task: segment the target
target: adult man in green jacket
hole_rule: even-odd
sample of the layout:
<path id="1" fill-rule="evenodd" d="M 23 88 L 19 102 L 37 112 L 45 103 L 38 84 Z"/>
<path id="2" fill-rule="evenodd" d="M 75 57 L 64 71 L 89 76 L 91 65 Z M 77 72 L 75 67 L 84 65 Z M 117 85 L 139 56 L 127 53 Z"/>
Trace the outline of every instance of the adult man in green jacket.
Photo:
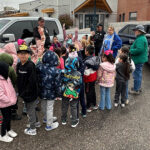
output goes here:
<path id="1" fill-rule="evenodd" d="M 135 64 L 136 69 L 135 70 L 133 73 L 134 82 L 134 86 L 131 90 L 130 93 L 133 94 L 140 94 L 142 81 L 142 71 L 144 63 L 148 61 L 148 44 L 147 40 L 145 36 L 146 32 L 144 30 L 144 26 L 142 25 L 138 25 L 134 28 L 136 29 L 133 29 L 135 33 L 136 39 L 130 49 L 131 57 Z"/>

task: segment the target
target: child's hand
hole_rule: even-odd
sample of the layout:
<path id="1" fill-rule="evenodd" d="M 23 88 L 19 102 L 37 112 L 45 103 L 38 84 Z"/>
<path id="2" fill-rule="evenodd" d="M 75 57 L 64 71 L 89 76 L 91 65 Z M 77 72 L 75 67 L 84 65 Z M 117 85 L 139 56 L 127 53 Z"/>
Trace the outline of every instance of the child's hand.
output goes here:
<path id="1" fill-rule="evenodd" d="M 65 30 L 65 24 L 64 22 L 63 27 Z"/>

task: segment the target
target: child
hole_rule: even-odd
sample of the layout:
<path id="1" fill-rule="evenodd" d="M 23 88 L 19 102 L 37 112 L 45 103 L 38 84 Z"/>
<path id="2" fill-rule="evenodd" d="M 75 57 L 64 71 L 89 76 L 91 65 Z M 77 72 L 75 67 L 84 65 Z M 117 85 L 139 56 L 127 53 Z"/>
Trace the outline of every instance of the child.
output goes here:
<path id="1" fill-rule="evenodd" d="M 128 57 L 128 61 L 130 64 L 130 68 L 132 73 L 135 69 L 135 65 L 133 61 L 129 55 L 129 48 L 127 46 L 123 46 L 120 51 L 120 54 L 126 54 Z M 128 93 L 128 80 L 126 83 L 126 100 L 125 104 L 128 105 L 129 104 Z M 115 63 L 115 64 L 119 63 L 119 58 L 118 58 Z"/>
<path id="2" fill-rule="evenodd" d="M 45 130 L 48 131 L 55 129 L 59 126 L 59 123 L 57 122 L 54 123 L 54 120 L 55 122 L 57 118 L 55 117 L 53 117 L 53 113 L 54 101 L 56 97 L 60 95 L 61 91 L 61 72 L 58 68 L 57 70 L 58 63 L 58 59 L 57 55 L 53 52 L 51 51 L 47 51 L 44 55 L 42 59 L 42 62 L 39 62 L 37 65 L 37 71 L 39 82 L 38 80 L 40 90 L 39 95 L 42 100 L 41 104 L 44 115 L 43 122 L 47 124 L 46 125 Z"/>
<path id="3" fill-rule="evenodd" d="M 36 127 L 40 127 L 40 122 L 39 124 L 38 119 L 36 115 L 36 109 L 35 111 L 36 105 L 36 100 L 38 96 L 37 80 L 36 73 L 36 69 L 34 63 L 29 60 L 28 60 L 30 53 L 30 51 L 27 46 L 24 45 L 23 47 L 21 46 L 20 46 L 18 51 L 17 52 L 18 56 L 20 60 L 20 63 L 18 63 L 17 68 L 17 80 L 19 96 L 24 100 L 27 111 L 27 114 L 29 118 L 30 127 L 24 130 L 24 133 L 30 135 L 35 135 L 37 134 L 36 129 Z"/>
<path id="4" fill-rule="evenodd" d="M 114 104 L 115 107 L 118 107 L 119 102 L 119 98 L 121 94 L 121 107 L 123 108 L 125 107 L 126 93 L 126 82 L 129 80 L 130 76 L 130 65 L 128 61 L 128 56 L 125 54 L 120 54 L 119 59 L 119 63 L 116 64 L 116 90 Z"/>
<path id="5" fill-rule="evenodd" d="M 77 107 L 79 98 L 80 86 L 82 82 L 81 75 L 77 70 L 79 66 L 79 62 L 77 58 L 69 57 L 66 61 L 65 68 L 63 76 L 63 91 L 62 106 L 62 118 L 61 116 L 62 121 L 62 125 L 66 125 L 67 117 L 67 115 L 69 104 L 71 108 L 71 127 L 76 127 L 78 125 L 79 121 L 77 118 Z"/>
<path id="6" fill-rule="evenodd" d="M 63 68 L 64 70 L 64 59 L 62 57 L 62 52 L 60 48 L 58 48 L 53 51 L 58 55 L 60 64 L 57 66 L 57 68 L 62 70 Z"/>
<path id="7" fill-rule="evenodd" d="M 61 44 L 59 42 L 57 37 L 55 35 L 53 38 L 53 43 L 50 45 L 54 48 L 53 49 L 61 48 Z"/>
<path id="8" fill-rule="evenodd" d="M 61 47 L 62 55 L 63 60 L 64 58 L 64 64 L 65 62 L 68 57 L 68 53 L 66 48 L 65 47 Z"/>
<path id="9" fill-rule="evenodd" d="M 111 104 L 110 89 L 112 86 L 113 88 L 115 76 L 115 67 L 114 63 L 115 61 L 112 54 L 113 54 L 113 51 L 109 50 L 107 51 L 105 51 L 104 55 L 102 57 L 102 63 L 101 63 L 98 71 L 98 75 L 97 79 L 98 83 L 100 86 L 100 100 L 99 109 L 104 110 L 106 105 L 106 107 L 109 111 L 110 110 L 112 106 Z"/>
<path id="10" fill-rule="evenodd" d="M 93 56 L 95 49 L 92 45 L 91 45 L 87 46 L 87 47 L 85 51 L 86 56 L 87 56 L 84 62 L 85 66 L 84 77 L 85 86 L 85 90 L 87 102 L 87 112 L 92 112 L 90 111 L 98 109 L 98 107 L 96 103 L 96 97 L 95 86 L 95 82 L 97 79 L 97 73 L 96 71 L 98 70 L 100 62 L 99 58 L 97 56 Z"/>
<path id="11" fill-rule="evenodd" d="M 11 106 L 15 104 L 16 104 L 17 99 L 15 91 L 11 82 L 8 76 L 9 66 L 9 65 L 3 62 L 0 62 L 0 107 L 3 118 L 3 120 L 1 130 L 0 141 L 7 142 L 12 142 L 13 140 L 17 135 L 12 129 L 11 131 Z"/>

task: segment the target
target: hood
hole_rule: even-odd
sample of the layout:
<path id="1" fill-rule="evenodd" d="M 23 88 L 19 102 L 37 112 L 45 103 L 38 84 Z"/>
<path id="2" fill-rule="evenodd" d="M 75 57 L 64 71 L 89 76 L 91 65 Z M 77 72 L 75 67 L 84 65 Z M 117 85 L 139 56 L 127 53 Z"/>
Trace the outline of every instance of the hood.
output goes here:
<path id="1" fill-rule="evenodd" d="M 79 67 L 79 60 L 76 58 L 68 57 L 68 58 L 65 62 L 65 67 L 67 70 L 74 71 L 78 69 Z"/>
<path id="2" fill-rule="evenodd" d="M 7 44 L 3 47 L 3 48 L 6 53 L 17 55 L 16 48 L 14 43 L 9 43 Z"/>
<path id="3" fill-rule="evenodd" d="M 0 56 L 0 61 L 7 63 L 10 67 L 11 66 L 13 65 L 13 57 L 10 55 L 6 53 L 1 53 Z"/>
<path id="4" fill-rule="evenodd" d="M 105 70 L 109 72 L 114 72 L 116 68 L 115 64 L 112 64 L 108 62 L 103 62 L 105 63 L 101 63 L 100 66 Z"/>
<path id="5" fill-rule="evenodd" d="M 78 55 L 77 51 L 73 51 L 75 52 L 70 52 L 69 55 L 70 58 L 74 58 L 78 57 Z"/>
<path id="6" fill-rule="evenodd" d="M 59 64 L 58 60 L 58 56 L 53 52 L 51 51 L 47 51 L 44 55 L 42 59 L 42 62 L 45 64 L 47 64 L 52 67 L 53 66 L 58 66 Z"/>
<path id="7" fill-rule="evenodd" d="M 0 75 L 7 80 L 8 78 L 9 65 L 3 62 L 0 62 Z"/>

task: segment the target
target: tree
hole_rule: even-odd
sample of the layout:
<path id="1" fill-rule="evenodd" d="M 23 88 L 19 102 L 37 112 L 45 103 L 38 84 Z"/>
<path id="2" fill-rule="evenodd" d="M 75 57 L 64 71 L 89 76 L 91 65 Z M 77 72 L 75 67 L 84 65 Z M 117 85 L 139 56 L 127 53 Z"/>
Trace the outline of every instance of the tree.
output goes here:
<path id="1" fill-rule="evenodd" d="M 64 23 L 66 28 L 67 29 L 72 26 L 73 26 L 73 21 L 71 17 L 67 14 L 64 14 L 59 16 L 59 20 L 62 26 L 63 26 Z"/>

